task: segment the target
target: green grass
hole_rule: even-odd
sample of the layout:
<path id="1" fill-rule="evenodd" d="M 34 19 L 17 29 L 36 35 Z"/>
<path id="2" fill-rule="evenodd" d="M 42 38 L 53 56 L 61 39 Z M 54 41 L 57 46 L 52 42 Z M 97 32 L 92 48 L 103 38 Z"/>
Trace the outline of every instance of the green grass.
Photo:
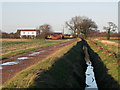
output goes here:
<path id="1" fill-rule="evenodd" d="M 104 64 L 106 66 L 108 75 L 110 75 L 112 77 L 111 80 L 113 78 L 115 81 L 119 83 L 120 86 L 120 82 L 118 78 L 120 78 L 119 75 L 119 71 L 117 62 L 118 58 L 115 58 L 114 55 L 107 55 L 110 53 L 102 53 L 104 50 L 103 49 L 99 50 L 98 51 L 96 46 L 92 46 L 91 48 L 99 55 L 102 60 L 102 61 Z M 97 45 L 102 46 L 106 49 L 113 51 L 115 51 L 115 48 L 117 47 L 109 46 L 108 47 L 103 44 L 99 42 L 95 41 L 97 44 Z M 109 85 L 110 80 L 108 80 L 107 82 Z M 93 44 L 89 42 L 90 46 L 91 45 Z M 111 48 L 113 49 L 108 49 Z"/>
<path id="2" fill-rule="evenodd" d="M 55 40 L 51 40 L 37 39 L 29 39 L 25 41 L 3 41 L 2 44 L 2 59 L 10 58 L 11 57 L 21 54 L 25 53 L 38 49 L 49 46 L 57 44 L 64 42 L 71 41 L 69 40 L 74 40 L 72 39 Z"/>
<path id="3" fill-rule="evenodd" d="M 76 44 L 77 43 L 74 43 L 69 45 L 65 47 L 64 47 L 50 56 L 36 64 L 32 66 L 25 70 L 24 70 L 16 75 L 15 77 L 5 84 L 4 83 L 4 88 L 21 88 L 36 87 L 45 87 L 43 88 L 48 87 L 52 87 L 51 83 L 52 85 L 52 83 L 57 84 L 56 87 L 61 87 L 61 85 L 63 85 L 67 77 L 66 78 L 65 72 L 68 72 L 70 68 L 68 68 L 68 65 L 64 62 L 63 62 L 62 58 L 61 60 L 56 68 L 49 71 L 58 59 L 59 58 L 65 54 L 72 46 Z M 41 74 L 41 79 L 40 77 L 41 80 L 40 80 L 42 84 L 41 84 L 37 86 L 36 82 L 35 84 L 35 79 L 37 79 Z M 55 82 L 49 79 L 52 79 L 53 78 L 59 81 L 60 82 L 55 83 L 56 81 Z M 50 83 L 50 85 L 43 84 L 45 83 L 45 80 L 46 82 L 46 83 Z M 43 74 L 47 72 L 48 71 L 50 72 L 44 75 L 42 75 Z M 73 80 L 75 79 L 71 78 L 72 81 L 75 81 Z M 37 81 L 37 82 L 41 83 L 38 81 Z M 50 74 L 52 75 L 49 75 Z M 46 80 L 47 79 L 47 81 Z"/>
<path id="4" fill-rule="evenodd" d="M 112 41 L 120 44 L 120 40 L 118 39 L 119 40 L 115 39 L 111 39 L 108 41 Z"/>
<path id="5" fill-rule="evenodd" d="M 118 53 L 118 47 L 117 46 L 104 44 L 98 41 L 93 41 L 95 42 L 100 46 L 102 46 L 106 49 L 110 51 L 115 52 L 117 55 Z"/>
<path id="6" fill-rule="evenodd" d="M 19 73 L 13 78 L 8 82 L 4 84 L 4 88 L 80 88 L 80 90 L 84 90 L 85 86 L 85 73 L 87 65 L 84 59 L 84 55 L 82 47 L 83 46 L 83 42 L 78 42 L 75 46 L 75 43 L 74 43 L 67 46 L 54 53 L 50 56 L 36 64 Z M 114 65 L 112 69 L 111 64 L 113 65 L 114 60 L 112 60 L 112 56 L 108 56 L 107 58 L 107 53 L 105 53 L 106 57 L 104 56 L 105 57 L 100 56 L 104 54 L 101 54 L 102 50 L 99 51 L 98 54 L 93 51 L 94 50 L 96 50 L 97 51 L 95 46 L 93 46 L 92 49 L 89 47 L 88 46 L 88 51 L 90 55 L 90 59 L 94 68 L 94 71 L 97 84 L 99 89 L 102 90 L 104 90 L 99 88 L 116 88 L 118 87 L 117 78 L 118 77 L 116 69 L 118 67 Z M 103 60 L 104 58 L 104 62 L 103 64 Z M 110 71 L 111 69 L 113 71 Z M 90 42 L 89 44 L 91 44 Z M 108 70 L 109 68 L 110 70 Z M 101 59 L 102 58 L 102 61 Z"/>

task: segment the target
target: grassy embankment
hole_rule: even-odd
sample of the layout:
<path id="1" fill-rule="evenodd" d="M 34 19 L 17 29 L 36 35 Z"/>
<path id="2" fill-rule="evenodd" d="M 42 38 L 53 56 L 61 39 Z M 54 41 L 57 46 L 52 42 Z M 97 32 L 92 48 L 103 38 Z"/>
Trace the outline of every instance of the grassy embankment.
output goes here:
<path id="1" fill-rule="evenodd" d="M 83 46 L 83 42 L 81 41 L 76 44 L 74 43 L 72 44 L 64 47 L 58 51 L 54 53 L 50 56 L 38 63 L 21 72 L 18 74 L 12 79 L 4 85 L 4 88 L 81 88 L 81 90 L 84 90 L 85 86 L 85 73 L 87 65 L 84 59 L 84 55 L 82 47 Z M 109 69 L 105 68 L 111 64 L 111 58 L 107 65 L 106 66 L 104 62 L 103 64 L 103 60 L 101 60 L 97 53 L 95 53 L 88 45 L 88 51 L 90 55 L 90 59 L 94 68 L 94 71 L 96 80 L 99 90 L 104 90 L 99 88 L 117 88 L 118 86 L 118 84 L 114 77 L 107 72 L 108 70 Z M 92 45 L 95 43 L 89 43 L 93 49 L 97 49 L 95 45 Z M 115 75 L 117 75 L 115 70 Z M 99 50 L 98 54 L 100 52 Z M 106 59 L 109 60 L 109 58 Z M 107 54 L 106 55 L 107 57 Z"/>
<path id="2" fill-rule="evenodd" d="M 70 66 L 65 63 L 67 62 L 63 62 L 63 59 L 61 59 L 58 61 L 60 62 L 56 64 L 59 66 L 55 66 L 55 70 L 53 69 L 50 71 L 49 70 L 53 67 L 60 57 L 61 57 L 71 48 L 77 43 L 75 42 L 69 45 L 64 47 L 58 51 L 54 53 L 50 56 L 46 58 L 38 63 L 19 73 L 12 79 L 4 85 L 4 88 L 20 88 L 37 87 L 42 87 L 46 88 L 49 87 L 53 87 L 52 83 L 53 84 L 56 84 L 55 88 L 56 87 L 64 87 L 62 86 L 66 81 L 66 79 L 69 74 L 70 73 L 68 73 L 71 68 L 67 67 Z M 74 81 L 74 79 L 72 78 L 69 79 L 72 81 Z M 53 81 L 55 80 L 52 80 L 52 78 L 57 80 Z M 38 83 L 41 83 L 39 86 Z M 78 85 L 75 82 L 76 86 Z M 48 73 L 45 72 L 49 71 Z M 67 76 L 64 75 L 68 74 L 67 75 Z M 39 79 L 37 78 L 40 77 Z M 71 77 L 70 75 L 69 77 Z"/>
<path id="3" fill-rule="evenodd" d="M 119 47 L 117 46 L 112 45 L 104 43 L 99 42 L 99 40 L 95 40 L 95 41 L 99 46 L 103 46 L 104 48 L 117 54 L 118 54 L 118 51 Z M 119 42 L 117 40 L 113 42 Z M 112 41 L 111 39 L 110 41 Z"/>
<path id="4" fill-rule="evenodd" d="M 2 59 L 10 58 L 11 57 L 21 54 L 36 50 L 41 48 L 46 47 L 57 44 L 64 42 L 66 42 L 74 39 L 70 39 L 56 40 L 51 40 L 37 39 L 3 39 L 2 42 Z"/>
<path id="5" fill-rule="evenodd" d="M 90 40 L 89 43 L 92 49 L 97 53 L 98 53 L 98 54 L 101 58 L 102 61 L 108 70 L 107 71 L 108 74 L 112 76 L 110 77 L 114 77 L 111 79 L 113 79 L 119 83 L 120 86 L 120 81 L 119 80 L 120 76 L 119 71 L 120 69 L 118 60 L 120 59 L 118 53 L 118 47 L 114 46 L 115 45 L 110 45 L 104 44 L 100 42 L 95 40 L 96 41 L 91 42 Z M 106 82 L 109 83 L 109 82 L 110 81 Z"/>
<path id="6" fill-rule="evenodd" d="M 109 40 L 120 44 L 120 39 L 113 39 Z"/>

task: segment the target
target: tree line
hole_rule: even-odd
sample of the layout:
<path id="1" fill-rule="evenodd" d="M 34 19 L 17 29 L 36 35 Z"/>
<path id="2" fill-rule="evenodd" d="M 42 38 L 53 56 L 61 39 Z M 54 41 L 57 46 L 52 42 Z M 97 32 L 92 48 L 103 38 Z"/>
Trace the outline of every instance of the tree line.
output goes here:
<path id="1" fill-rule="evenodd" d="M 39 27 L 39 28 L 35 30 L 37 30 L 37 34 L 36 38 L 45 38 L 43 39 L 47 38 L 47 36 L 51 31 L 52 33 L 51 28 L 52 27 L 48 24 L 44 24 L 40 26 Z M 8 33 L 0 31 L 1 35 L 0 34 L 1 38 L 14 38 L 16 38 L 14 39 L 20 38 L 20 31 L 18 29 L 17 32 L 13 33 L 14 32 Z M 24 38 L 28 38 L 26 37 L 24 36 Z"/>
<path id="2" fill-rule="evenodd" d="M 65 21 L 67 22 L 65 23 L 67 28 L 72 31 L 72 33 L 77 35 L 78 36 L 83 36 L 81 35 L 82 33 L 84 37 L 81 37 L 86 39 L 89 35 L 90 38 L 90 35 L 94 33 L 94 36 L 100 36 L 101 35 L 98 29 L 97 30 L 98 27 L 96 23 L 91 19 L 87 17 L 83 16 L 84 17 L 78 16 L 74 16 L 76 17 L 72 17 L 69 21 Z M 115 32 L 117 29 L 117 25 L 116 25 L 112 22 L 108 22 L 108 25 L 110 26 L 106 27 L 104 25 L 103 29 L 105 29 L 107 34 L 106 36 L 108 41 L 110 39 L 111 33 Z"/>
<path id="3" fill-rule="evenodd" d="M 65 22 L 66 29 L 67 27 L 72 33 L 70 34 L 75 35 L 78 37 L 84 36 L 81 38 L 85 38 L 86 39 L 89 35 L 89 37 L 92 36 L 106 36 L 109 41 L 111 33 L 116 31 L 117 27 L 113 22 L 108 22 L 108 25 L 110 26 L 106 27 L 104 25 L 103 29 L 107 30 L 106 31 L 105 33 L 107 33 L 103 35 L 103 33 L 100 34 L 99 30 L 97 29 L 98 27 L 96 23 L 91 19 L 87 17 L 83 16 L 77 16 L 73 17 L 68 21 Z M 44 24 L 40 26 L 39 27 L 37 30 L 37 34 L 38 32 L 37 38 L 48 38 L 46 37 L 50 34 L 48 33 L 53 33 L 52 30 L 52 29 L 51 25 L 47 24 Z M 20 31 L 15 32 L 17 33 L 12 33 L 14 32 L 7 34 L 9 33 L 4 32 L 0 32 L 2 33 L 2 38 L 20 38 Z"/>

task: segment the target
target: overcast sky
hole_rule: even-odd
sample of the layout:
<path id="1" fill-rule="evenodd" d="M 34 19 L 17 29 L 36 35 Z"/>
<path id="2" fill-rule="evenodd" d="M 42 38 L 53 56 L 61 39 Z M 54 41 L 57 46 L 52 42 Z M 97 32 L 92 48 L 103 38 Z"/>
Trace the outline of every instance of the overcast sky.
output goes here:
<path id="1" fill-rule="evenodd" d="M 103 26 L 107 26 L 107 22 L 111 21 L 118 25 L 118 3 L 116 2 L 2 2 L 2 31 L 9 33 L 12 32 L 16 32 L 17 30 L 17 28 L 36 28 L 41 25 L 44 24 L 49 24 L 51 25 L 53 30 L 56 31 L 62 31 L 63 27 L 64 25 L 65 27 L 65 21 L 67 21 L 71 19 L 72 17 L 77 16 L 86 16 L 90 18 L 94 21 L 95 21 L 99 28 L 98 29 L 102 31 L 103 31 Z"/>

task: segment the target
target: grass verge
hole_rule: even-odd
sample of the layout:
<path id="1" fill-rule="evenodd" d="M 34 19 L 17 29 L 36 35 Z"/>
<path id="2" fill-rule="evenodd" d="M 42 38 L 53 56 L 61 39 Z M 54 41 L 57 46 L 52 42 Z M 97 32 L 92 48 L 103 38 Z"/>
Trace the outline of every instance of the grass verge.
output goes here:
<path id="1" fill-rule="evenodd" d="M 103 46 L 104 48 L 109 50 L 110 51 L 114 52 L 118 54 L 118 47 L 113 45 L 104 44 L 98 41 L 93 41 L 96 42 L 99 46 Z"/>
<path id="2" fill-rule="evenodd" d="M 2 60 L 13 57 L 14 56 L 18 55 L 32 51 L 42 48 L 54 45 L 69 41 L 73 40 L 74 39 L 69 40 L 71 39 L 63 40 L 38 40 L 34 39 L 36 40 L 21 41 L 9 41 L 7 42 L 5 41 L 2 43 L 3 51 L 9 51 L 10 48 L 11 51 L 7 53 L 3 53 L 2 57 L 1 58 Z M 14 47 L 18 49 L 16 50 L 14 50 Z"/>
<path id="3" fill-rule="evenodd" d="M 119 72 L 119 67 L 118 58 L 115 58 L 115 56 L 111 54 L 108 53 L 110 52 L 106 52 L 106 49 L 110 50 L 114 52 L 117 47 L 113 46 L 106 46 L 100 42 L 96 41 L 92 42 L 88 41 L 90 46 L 91 46 L 91 47 L 100 57 L 105 66 L 106 66 L 108 75 L 109 75 L 113 78 L 110 79 L 113 79 L 120 84 L 119 77 L 120 79 Z M 100 50 L 99 46 L 101 47 L 101 46 L 105 48 L 103 49 L 101 48 Z M 107 83 L 109 84 L 110 81 L 108 79 Z"/>
<path id="4" fill-rule="evenodd" d="M 120 39 L 111 39 L 108 41 L 112 41 L 120 44 Z"/>

